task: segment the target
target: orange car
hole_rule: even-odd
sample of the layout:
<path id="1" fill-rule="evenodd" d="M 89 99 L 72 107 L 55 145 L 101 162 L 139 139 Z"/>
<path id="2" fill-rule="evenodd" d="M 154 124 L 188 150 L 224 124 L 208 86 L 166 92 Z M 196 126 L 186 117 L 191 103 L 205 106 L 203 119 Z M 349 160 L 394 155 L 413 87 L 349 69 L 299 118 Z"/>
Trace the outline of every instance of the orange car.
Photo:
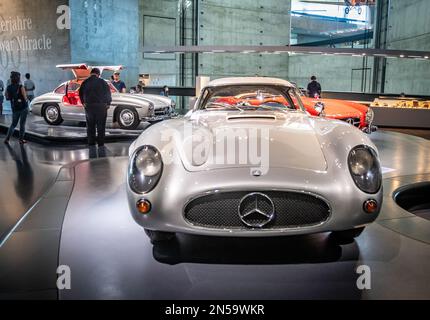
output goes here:
<path id="1" fill-rule="evenodd" d="M 374 117 L 374 113 L 372 109 L 364 105 L 357 103 L 348 101 L 333 99 L 322 99 L 310 98 L 302 94 L 301 97 L 303 103 L 307 111 L 312 115 L 317 116 L 321 115 L 331 119 L 333 119 L 345 121 L 353 125 L 367 133 L 375 132 L 378 129 L 372 125 Z"/>
<path id="2" fill-rule="evenodd" d="M 372 125 L 374 114 L 372 109 L 364 105 L 348 101 L 333 99 L 322 99 L 310 98 L 306 96 L 297 88 L 305 108 L 308 113 L 313 116 L 323 116 L 329 118 L 347 122 L 368 133 L 374 132 L 377 128 Z M 254 106 L 270 103 L 278 103 L 288 105 L 288 103 L 283 96 L 266 96 L 262 99 L 255 96 L 255 93 L 248 93 L 250 94 L 232 97 L 224 97 L 217 99 L 217 102 L 233 105 L 246 101 L 247 104 Z M 297 104 L 296 108 L 300 108 Z"/>
<path id="3" fill-rule="evenodd" d="M 367 133 L 371 133 L 377 130 L 377 127 L 372 125 L 374 115 L 372 109 L 364 105 L 355 102 L 333 99 L 322 99 L 310 98 L 305 96 L 298 88 L 303 104 L 308 113 L 313 116 L 323 116 L 332 119 L 345 121 Z M 288 103 L 283 96 L 266 96 L 262 99 L 255 96 L 255 93 L 248 93 L 250 94 L 233 97 L 224 97 L 217 99 L 217 102 L 233 105 L 246 101 L 247 104 L 254 106 L 270 103 L 278 103 L 288 105 Z M 299 108 L 298 104 L 296 107 Z"/>

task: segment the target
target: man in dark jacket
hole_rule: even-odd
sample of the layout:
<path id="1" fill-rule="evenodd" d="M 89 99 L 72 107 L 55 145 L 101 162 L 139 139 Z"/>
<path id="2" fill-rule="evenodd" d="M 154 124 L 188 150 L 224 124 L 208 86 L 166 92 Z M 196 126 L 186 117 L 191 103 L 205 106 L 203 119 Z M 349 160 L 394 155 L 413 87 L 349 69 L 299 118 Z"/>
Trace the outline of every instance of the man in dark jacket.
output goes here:
<path id="1" fill-rule="evenodd" d="M 309 83 L 307 89 L 309 98 L 321 98 L 322 89 L 320 84 L 317 80 L 316 76 L 312 76 L 311 78 L 311 82 Z"/>
<path id="2" fill-rule="evenodd" d="M 86 114 L 87 126 L 88 144 L 93 147 L 96 143 L 96 126 L 97 128 L 97 142 L 99 147 L 104 146 L 105 140 L 105 131 L 107 116 L 107 111 L 112 101 L 111 91 L 106 81 L 100 78 L 100 70 L 97 68 L 92 68 L 90 77 L 83 82 L 79 90 L 79 96 L 85 108 Z"/>

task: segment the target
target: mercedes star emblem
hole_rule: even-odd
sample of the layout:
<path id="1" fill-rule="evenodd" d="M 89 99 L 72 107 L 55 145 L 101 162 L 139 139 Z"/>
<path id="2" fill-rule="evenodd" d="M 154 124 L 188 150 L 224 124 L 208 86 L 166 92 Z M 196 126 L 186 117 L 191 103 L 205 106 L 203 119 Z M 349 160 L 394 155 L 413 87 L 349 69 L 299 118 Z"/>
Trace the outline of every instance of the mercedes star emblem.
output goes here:
<path id="1" fill-rule="evenodd" d="M 253 228 L 262 228 L 274 220 L 275 216 L 275 207 L 273 201 L 266 195 L 262 193 L 252 193 L 245 196 L 240 202 L 238 210 L 241 221 L 247 226 Z"/>

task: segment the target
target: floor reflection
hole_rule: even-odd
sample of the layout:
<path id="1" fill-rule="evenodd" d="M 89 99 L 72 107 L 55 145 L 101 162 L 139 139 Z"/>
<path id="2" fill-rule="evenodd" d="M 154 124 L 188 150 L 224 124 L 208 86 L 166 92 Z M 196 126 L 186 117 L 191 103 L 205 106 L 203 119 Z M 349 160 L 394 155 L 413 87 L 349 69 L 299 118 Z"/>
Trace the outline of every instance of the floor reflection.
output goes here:
<path id="1" fill-rule="evenodd" d="M 184 235 L 177 235 L 172 241 L 154 245 L 153 250 L 153 256 L 158 262 L 173 265 L 181 263 L 229 264 L 257 265 L 286 264 L 310 264 L 336 262 L 342 257 L 342 247 L 328 235 L 320 235 L 289 237 L 271 238 L 231 238 L 207 237 Z M 353 255 L 347 258 L 353 261 L 357 260 L 359 256 L 359 249 L 354 242 Z"/>
<path id="2" fill-rule="evenodd" d="M 66 146 L 46 146 L 33 143 L 29 143 L 25 145 L 20 145 L 16 139 L 12 139 L 10 145 L 3 144 L 4 136 L 0 133 L 0 180 L 2 184 L 2 188 L 0 194 L 0 242 L 33 204 L 47 191 L 54 181 L 61 167 L 65 165 L 93 158 L 100 158 L 122 156 L 128 155 L 128 149 L 131 142 L 111 143 L 107 147 L 97 149 L 92 154 L 87 146 L 83 145 Z"/>
<path id="3" fill-rule="evenodd" d="M 24 145 L 19 145 L 20 154 L 18 155 L 15 151 L 10 145 L 5 145 L 13 161 L 15 162 L 17 175 L 14 184 L 15 189 L 18 196 L 22 200 L 27 203 L 32 199 L 34 190 L 34 175 L 33 168 L 28 159 L 27 151 Z"/>

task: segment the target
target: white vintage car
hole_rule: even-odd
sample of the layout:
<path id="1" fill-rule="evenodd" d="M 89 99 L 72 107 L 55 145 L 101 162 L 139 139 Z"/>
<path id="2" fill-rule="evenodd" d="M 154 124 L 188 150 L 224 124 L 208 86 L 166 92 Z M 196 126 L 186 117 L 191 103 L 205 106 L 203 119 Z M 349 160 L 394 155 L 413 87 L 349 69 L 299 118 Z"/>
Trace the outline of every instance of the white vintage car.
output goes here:
<path id="1" fill-rule="evenodd" d="M 136 222 L 144 228 L 153 242 L 169 240 L 177 233 L 233 237 L 266 237 L 331 232 L 339 239 L 351 239 L 360 235 L 364 228 L 378 217 L 383 200 L 381 168 L 376 147 L 362 131 L 344 122 L 308 115 L 295 88 L 291 83 L 280 79 L 256 78 L 231 78 L 215 80 L 204 88 L 194 108 L 184 118 L 164 121 L 147 129 L 131 146 L 127 183 L 128 200 L 132 215 Z M 230 103 L 249 94 L 253 100 L 240 99 L 238 103 Z"/>
<path id="2" fill-rule="evenodd" d="M 69 64 L 65 65 L 58 65 L 57 68 L 72 71 L 74 75 L 74 79 L 61 84 L 52 92 L 36 97 L 31 104 L 31 109 L 33 114 L 43 117 L 48 124 L 53 125 L 60 125 L 64 120 L 84 122 L 86 121 L 85 111 L 80 100 L 78 91 L 83 81 L 89 77 L 92 67 L 85 64 Z M 141 122 L 157 122 L 171 117 L 174 113 L 175 104 L 172 99 L 161 96 L 145 94 L 138 94 L 140 95 L 119 93 L 111 83 L 107 81 L 110 87 L 112 94 L 112 102 L 108 112 L 107 124 L 117 122 L 119 127 L 123 129 L 133 130 L 137 128 Z M 100 71 L 114 71 L 122 69 L 122 66 L 99 66 Z"/>

